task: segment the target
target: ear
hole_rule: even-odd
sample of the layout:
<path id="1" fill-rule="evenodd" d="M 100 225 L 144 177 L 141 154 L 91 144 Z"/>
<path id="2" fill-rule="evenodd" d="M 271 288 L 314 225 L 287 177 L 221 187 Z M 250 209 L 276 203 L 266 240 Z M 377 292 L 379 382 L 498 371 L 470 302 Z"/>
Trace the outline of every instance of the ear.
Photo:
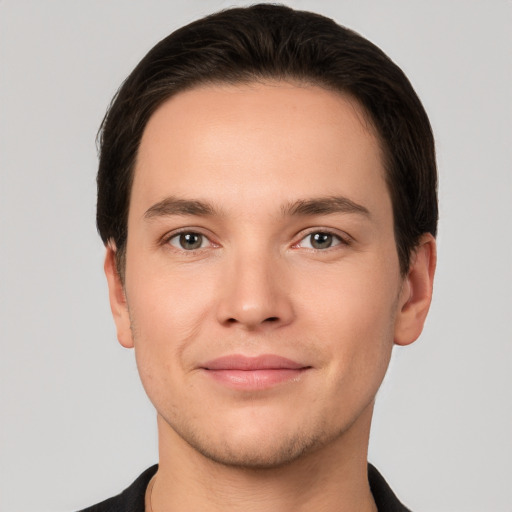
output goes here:
<path id="1" fill-rule="evenodd" d="M 115 255 L 117 250 L 113 244 L 109 244 L 107 247 L 104 265 L 104 269 L 107 280 L 109 292 L 109 299 L 113 317 L 116 327 L 118 340 L 123 347 L 128 348 L 133 348 L 134 344 L 132 335 L 130 318 L 124 288 L 117 268 Z"/>
<path id="2" fill-rule="evenodd" d="M 421 333 L 431 302 L 433 287 L 433 282 L 436 264 L 436 240 L 430 233 L 422 235 L 418 245 L 411 256 L 411 264 L 407 275 L 404 279 L 400 294 L 397 314 L 395 324 L 394 342 L 398 345 L 408 345 L 415 341 Z"/>

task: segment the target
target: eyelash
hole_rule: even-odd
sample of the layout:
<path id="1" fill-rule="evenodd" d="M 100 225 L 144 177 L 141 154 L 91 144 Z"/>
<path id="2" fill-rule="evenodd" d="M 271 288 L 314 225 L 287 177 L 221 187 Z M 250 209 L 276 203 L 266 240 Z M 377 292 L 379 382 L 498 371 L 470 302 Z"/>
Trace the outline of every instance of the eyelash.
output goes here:
<path id="1" fill-rule="evenodd" d="M 317 228 L 302 235 L 298 242 L 293 244 L 291 248 L 300 248 L 301 243 L 314 235 L 325 235 L 331 238 L 331 242 L 335 243 L 324 248 L 304 247 L 304 249 L 317 252 L 324 252 L 339 246 L 348 246 L 352 243 L 348 235 L 343 236 L 328 229 L 319 229 Z M 169 245 L 175 249 L 184 253 L 193 254 L 208 247 L 200 247 L 192 249 L 186 249 L 182 247 L 177 247 L 170 243 L 172 240 L 185 235 L 195 235 L 202 238 L 201 245 L 206 238 L 210 246 L 217 247 L 219 245 L 213 242 L 208 236 L 198 231 L 189 229 L 173 233 L 162 238 L 162 245 Z"/>
<path id="2" fill-rule="evenodd" d="M 163 237 L 162 242 L 163 245 L 169 245 L 175 249 L 182 252 L 192 254 L 197 252 L 206 248 L 207 247 L 200 247 L 196 249 L 190 249 L 188 250 L 182 247 L 178 247 L 174 246 L 170 243 L 172 239 L 178 238 L 185 235 L 196 235 L 200 237 L 204 240 L 208 241 L 209 245 L 214 247 L 218 247 L 218 245 L 211 241 L 211 239 L 206 235 L 198 231 L 191 229 L 184 229 L 184 230 L 173 233 L 167 236 Z"/>
<path id="3" fill-rule="evenodd" d="M 303 248 L 310 251 L 319 252 L 325 252 L 331 249 L 334 249 L 339 246 L 349 246 L 351 243 L 351 238 L 347 235 L 342 235 L 329 229 L 322 229 L 316 228 L 302 235 L 297 243 L 293 244 L 292 248 L 300 248 L 301 243 L 314 235 L 326 235 L 338 241 L 332 245 L 325 248 L 305 247 Z"/>

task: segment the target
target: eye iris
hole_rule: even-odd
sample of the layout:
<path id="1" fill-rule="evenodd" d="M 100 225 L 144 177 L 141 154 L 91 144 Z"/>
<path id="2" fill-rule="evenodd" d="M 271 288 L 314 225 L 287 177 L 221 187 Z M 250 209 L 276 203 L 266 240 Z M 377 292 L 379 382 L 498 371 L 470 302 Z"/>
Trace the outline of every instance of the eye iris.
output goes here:
<path id="1" fill-rule="evenodd" d="M 184 233 L 180 235 L 179 241 L 181 246 L 185 249 L 191 250 L 200 248 L 202 244 L 202 235 L 195 233 Z"/>
<path id="2" fill-rule="evenodd" d="M 332 245 L 333 237 L 330 233 L 314 233 L 311 237 L 311 245 L 316 249 L 323 249 L 328 248 Z"/>

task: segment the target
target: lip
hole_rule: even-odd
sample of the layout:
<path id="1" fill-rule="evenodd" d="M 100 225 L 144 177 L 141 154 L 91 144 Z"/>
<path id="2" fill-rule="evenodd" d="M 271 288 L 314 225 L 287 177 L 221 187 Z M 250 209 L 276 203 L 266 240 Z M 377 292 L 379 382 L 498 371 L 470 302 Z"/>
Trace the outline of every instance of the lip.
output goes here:
<path id="1" fill-rule="evenodd" d="M 268 354 L 252 357 L 236 354 L 216 358 L 203 364 L 199 367 L 210 377 L 216 381 L 229 387 L 246 390 L 257 390 L 266 389 L 282 383 L 297 380 L 301 377 L 303 373 L 312 367 L 277 355 Z"/>

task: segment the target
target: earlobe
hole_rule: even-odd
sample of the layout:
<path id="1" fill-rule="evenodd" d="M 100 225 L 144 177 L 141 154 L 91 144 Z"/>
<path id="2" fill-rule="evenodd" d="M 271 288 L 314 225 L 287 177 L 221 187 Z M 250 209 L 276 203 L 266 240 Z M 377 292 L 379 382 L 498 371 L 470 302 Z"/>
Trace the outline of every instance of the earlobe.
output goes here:
<path id="1" fill-rule="evenodd" d="M 104 265 L 104 269 L 107 280 L 109 292 L 109 298 L 111 309 L 117 332 L 117 337 L 120 344 L 126 348 L 133 348 L 134 344 L 132 334 L 129 314 L 124 287 L 116 265 L 116 248 L 112 243 L 107 246 Z"/>
<path id="2" fill-rule="evenodd" d="M 433 282 L 436 264 L 436 242 L 434 237 L 427 233 L 422 236 L 417 247 L 412 255 L 411 264 L 407 275 L 404 280 L 399 299 L 398 309 L 395 324 L 395 335 L 394 340 L 396 345 L 408 345 L 415 341 L 421 333 L 431 303 L 433 287 Z"/>

